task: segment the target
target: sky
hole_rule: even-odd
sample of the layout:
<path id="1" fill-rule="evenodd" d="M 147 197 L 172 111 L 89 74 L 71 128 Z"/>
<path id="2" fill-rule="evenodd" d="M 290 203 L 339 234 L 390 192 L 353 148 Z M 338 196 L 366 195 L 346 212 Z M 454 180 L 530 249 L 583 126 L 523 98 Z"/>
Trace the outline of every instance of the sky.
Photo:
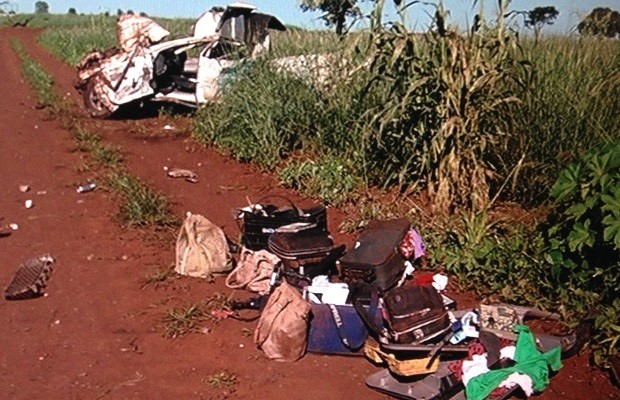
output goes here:
<path id="1" fill-rule="evenodd" d="M 114 14 L 118 8 L 125 10 L 129 9 L 139 12 L 145 12 L 149 15 L 165 17 L 197 17 L 203 12 L 215 5 L 224 5 L 234 0 L 130 0 L 46 0 L 52 13 L 66 13 L 70 7 L 76 8 L 79 13 L 99 13 L 107 11 Z M 543 32 L 564 33 L 570 32 L 583 17 L 596 7 L 608 7 L 616 10 L 620 10 L 620 0 L 513 0 L 510 5 L 511 10 L 528 10 L 542 6 L 555 6 L 560 12 L 559 17 L 552 26 L 545 28 Z M 249 0 L 248 2 L 255 5 L 262 11 L 275 15 L 286 24 L 296 25 L 307 28 L 324 28 L 323 22 L 319 20 L 320 13 L 305 13 L 300 9 L 298 0 Z M 467 27 L 467 21 L 471 21 L 477 10 L 472 8 L 473 0 L 445 0 L 444 5 L 450 12 L 450 20 L 462 27 Z M 430 19 L 427 14 L 430 9 L 419 6 L 413 6 L 410 10 L 407 18 L 408 24 L 417 29 L 423 30 L 428 26 Z M 16 6 L 18 12 L 33 12 L 35 0 L 8 0 Z M 478 6 L 481 2 L 490 13 L 497 4 L 497 0 L 478 0 Z M 396 16 L 393 11 L 387 10 L 388 17 Z"/>

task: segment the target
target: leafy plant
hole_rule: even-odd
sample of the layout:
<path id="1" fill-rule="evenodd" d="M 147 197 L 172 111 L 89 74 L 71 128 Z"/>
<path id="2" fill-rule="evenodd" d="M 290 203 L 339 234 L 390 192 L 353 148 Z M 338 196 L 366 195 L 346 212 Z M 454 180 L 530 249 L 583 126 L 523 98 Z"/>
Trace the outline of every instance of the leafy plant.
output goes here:
<path id="1" fill-rule="evenodd" d="M 377 87 L 382 93 L 381 101 L 375 108 L 367 110 L 372 122 L 366 127 L 365 138 L 372 169 L 380 169 L 384 181 L 405 185 L 420 185 L 426 188 L 438 209 L 446 210 L 462 205 L 470 209 L 481 209 L 489 204 L 492 186 L 498 182 L 501 159 L 497 161 L 498 149 L 505 140 L 514 134 L 513 111 L 523 92 L 528 76 L 527 64 L 518 51 L 516 37 L 506 32 L 500 20 L 496 27 L 488 27 L 477 18 L 470 33 L 466 36 L 448 29 L 444 10 L 440 6 L 436 11 L 433 28 L 427 35 L 413 35 L 403 24 L 395 23 L 390 31 L 380 30 L 375 33 L 370 69 L 374 76 L 368 87 Z"/>
<path id="2" fill-rule="evenodd" d="M 548 230 L 548 239 L 550 246 L 548 260 L 552 265 L 553 275 L 560 287 L 568 288 L 572 293 L 572 307 L 578 311 L 583 311 L 592 307 L 597 308 L 600 313 L 596 321 L 599 339 L 595 346 L 595 356 L 598 363 L 603 362 L 607 356 L 618 353 L 620 334 L 616 319 L 609 321 L 608 316 L 617 315 L 620 290 L 620 139 L 606 145 L 592 150 L 583 155 L 580 162 L 571 165 L 563 171 L 550 192 L 556 203 L 556 209 L 550 217 L 550 226 Z"/>

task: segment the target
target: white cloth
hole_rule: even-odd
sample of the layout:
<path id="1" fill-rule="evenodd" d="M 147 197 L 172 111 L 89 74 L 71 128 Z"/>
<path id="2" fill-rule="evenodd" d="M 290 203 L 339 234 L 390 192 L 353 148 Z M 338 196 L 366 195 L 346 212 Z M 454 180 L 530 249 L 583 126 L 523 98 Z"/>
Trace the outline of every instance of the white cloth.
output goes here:
<path id="1" fill-rule="evenodd" d="M 462 371 L 463 373 L 462 380 L 466 386 L 470 379 L 483 374 L 490 371 L 487 366 L 487 353 L 480 355 L 473 355 L 472 360 L 467 360 L 463 361 Z"/>
<path id="2" fill-rule="evenodd" d="M 527 375 L 515 372 L 508 377 L 501 383 L 500 383 L 499 387 L 511 388 L 517 385 L 521 387 L 521 388 L 528 398 L 533 394 L 533 383 L 531 378 Z"/>

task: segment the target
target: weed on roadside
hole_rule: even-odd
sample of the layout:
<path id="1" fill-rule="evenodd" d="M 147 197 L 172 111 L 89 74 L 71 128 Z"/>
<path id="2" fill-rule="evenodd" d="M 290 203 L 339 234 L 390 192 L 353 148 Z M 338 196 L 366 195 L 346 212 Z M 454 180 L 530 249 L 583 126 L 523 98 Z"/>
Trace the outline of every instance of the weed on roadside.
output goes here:
<path id="1" fill-rule="evenodd" d="M 214 388 L 226 388 L 234 385 L 238 383 L 237 375 L 231 373 L 227 371 L 222 371 L 222 372 L 210 375 L 205 379 L 205 382 Z"/>
<path id="2" fill-rule="evenodd" d="M 199 323 L 206 319 L 206 314 L 203 308 L 200 304 L 191 304 L 181 307 L 177 307 L 167 310 L 162 320 L 164 324 L 164 336 L 173 339 L 191 332 L 195 332 L 198 328 Z"/>
<path id="3" fill-rule="evenodd" d="M 121 220 L 130 226 L 171 226 L 176 223 L 176 219 L 169 210 L 169 206 L 166 197 L 161 194 L 155 192 L 137 178 L 132 176 L 125 172 L 121 171 L 109 173 L 106 177 L 106 181 L 110 188 L 118 192 L 122 198 L 122 202 L 119 216 Z"/>
<path id="4" fill-rule="evenodd" d="M 146 288 L 150 286 L 156 286 L 165 282 L 176 279 L 180 276 L 174 272 L 174 265 L 166 265 L 164 266 L 159 266 L 149 273 L 145 274 L 143 283 L 141 289 Z"/>

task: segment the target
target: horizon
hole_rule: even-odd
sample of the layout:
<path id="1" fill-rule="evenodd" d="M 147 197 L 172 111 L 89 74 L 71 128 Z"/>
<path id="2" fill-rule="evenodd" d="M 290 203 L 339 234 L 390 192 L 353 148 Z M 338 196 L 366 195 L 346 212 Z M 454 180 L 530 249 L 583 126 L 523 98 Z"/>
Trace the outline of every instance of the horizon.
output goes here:
<path id="1" fill-rule="evenodd" d="M 85 0 L 48 0 L 50 14 L 66 14 L 70 8 L 75 8 L 78 14 L 101 14 L 107 12 L 115 15 L 118 9 L 124 11 L 132 10 L 136 13 L 143 12 L 152 17 L 171 18 L 196 18 L 213 6 L 231 3 L 224 1 L 206 1 L 202 7 L 199 2 L 179 0 L 175 1 L 167 0 L 156 2 L 145 0 L 102 0 L 97 3 Z M 537 7 L 552 5 L 559 11 L 559 16 L 554 23 L 543 28 L 543 34 L 572 34 L 577 24 L 596 7 L 607 7 L 613 9 L 617 5 L 615 0 L 560 0 L 556 1 L 524 0 L 515 0 L 510 3 L 510 10 L 527 11 Z M 319 12 L 303 12 L 297 0 L 282 1 L 264 0 L 245 1 L 257 6 L 259 10 L 274 15 L 287 25 L 319 30 L 326 29 L 325 23 L 321 20 Z M 450 12 L 449 23 L 466 30 L 479 8 L 488 4 L 480 0 L 476 8 L 472 7 L 473 1 L 449 0 L 443 2 L 445 9 Z M 414 30 L 425 30 L 431 21 L 432 7 L 417 5 L 410 8 L 406 15 L 407 25 Z M 35 1 L 18 0 L 9 2 L 8 9 L 12 8 L 18 13 L 34 13 Z M 384 21 L 398 19 L 393 3 L 389 1 L 384 14 Z M 495 15 L 497 2 L 493 1 L 491 7 L 485 7 L 485 18 L 490 19 Z M 364 2 L 359 4 L 365 15 L 372 5 Z M 517 22 L 520 28 L 524 28 L 522 19 L 518 17 Z M 365 27 L 363 21 L 356 26 Z M 531 32 L 528 28 L 523 32 Z"/>

